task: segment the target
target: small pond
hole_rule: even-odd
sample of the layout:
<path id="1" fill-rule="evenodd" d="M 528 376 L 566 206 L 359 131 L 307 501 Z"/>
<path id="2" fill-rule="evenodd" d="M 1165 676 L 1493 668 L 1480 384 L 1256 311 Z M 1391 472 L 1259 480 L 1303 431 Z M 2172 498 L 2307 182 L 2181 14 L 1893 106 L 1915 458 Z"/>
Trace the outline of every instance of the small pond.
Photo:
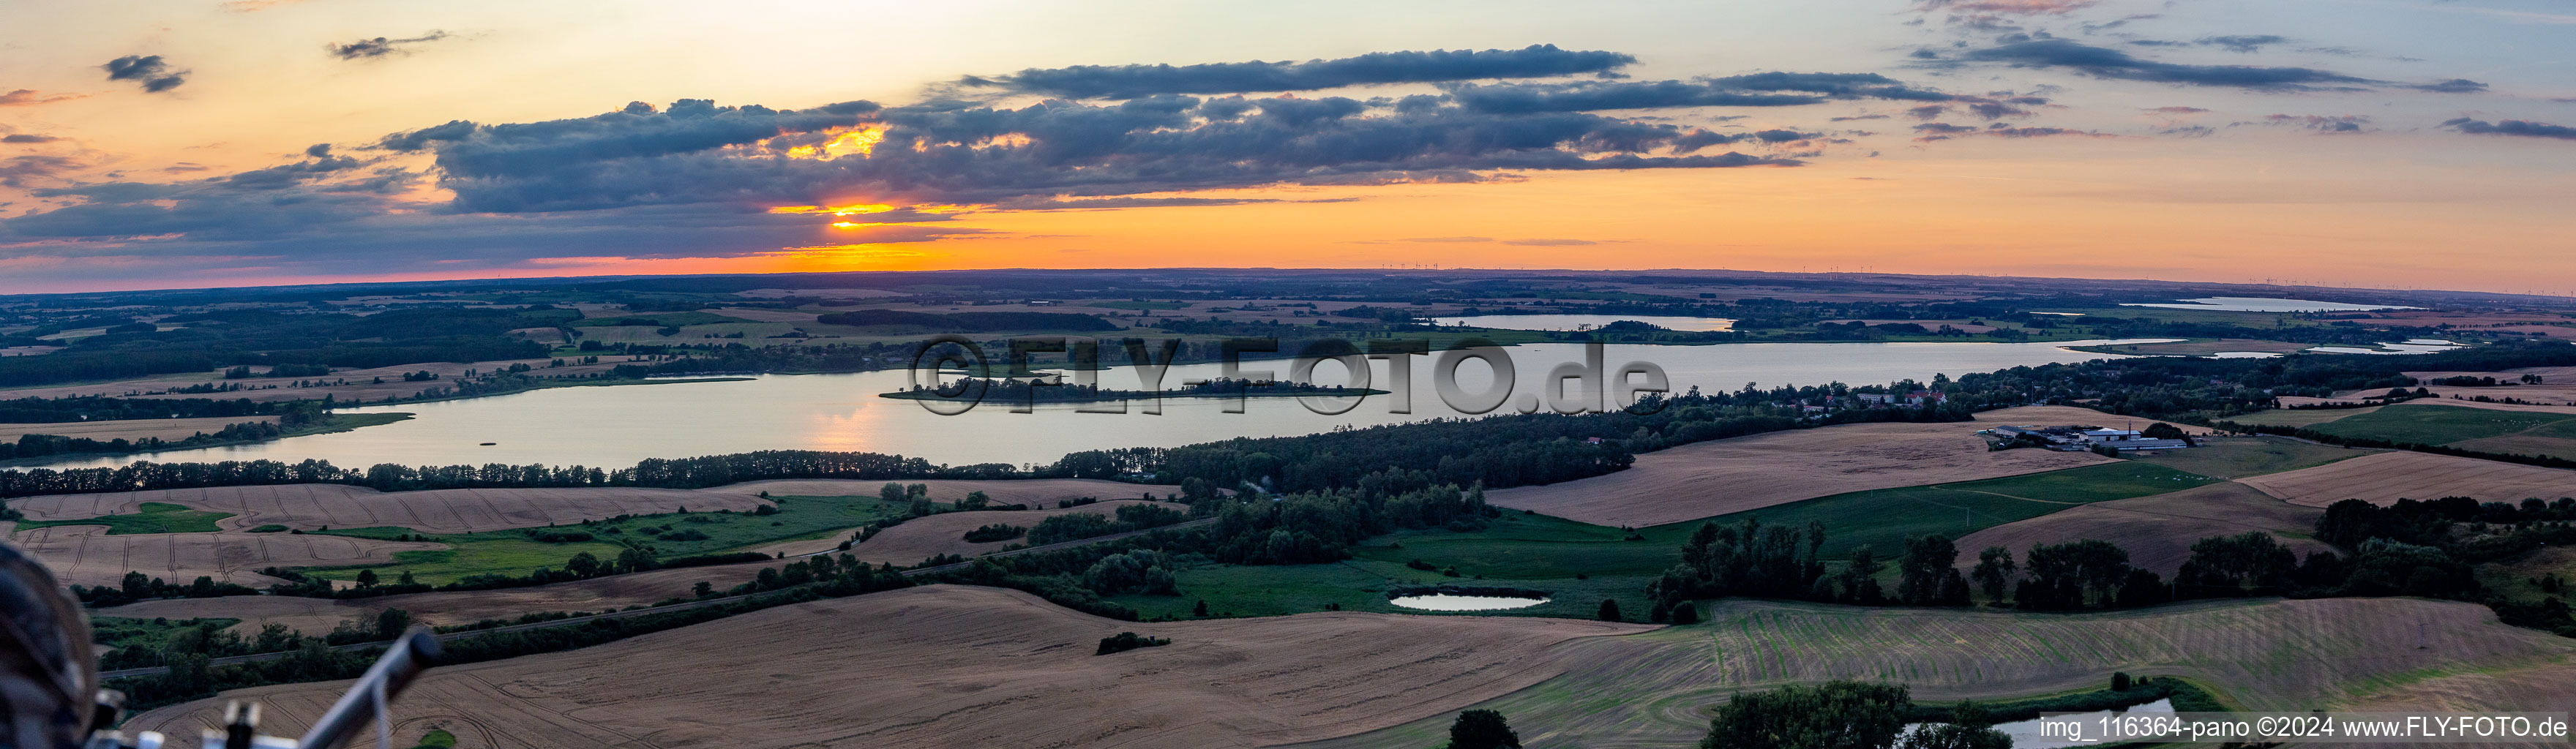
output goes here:
<path id="1" fill-rule="evenodd" d="M 1499 610 L 1524 608 L 1547 603 L 1549 599 L 1537 598 L 1443 594 L 1430 594 L 1392 598 L 1389 602 L 1397 607 L 1443 612 Z"/>
<path id="2" fill-rule="evenodd" d="M 2010 736 L 2014 749 L 2052 749 L 2100 744 L 2099 740 L 2075 740 L 2062 735 L 2042 735 L 2040 719 L 1994 724 L 1994 729 Z M 2095 719 L 2119 714 L 2176 713 L 2170 699 L 2160 699 L 2156 701 L 2120 710 L 2094 712 L 2048 719 L 2062 726 L 2069 720 L 2076 720 L 2089 731 L 2096 728 Z M 1911 732 L 1927 724 L 1908 724 L 1905 730 Z"/>

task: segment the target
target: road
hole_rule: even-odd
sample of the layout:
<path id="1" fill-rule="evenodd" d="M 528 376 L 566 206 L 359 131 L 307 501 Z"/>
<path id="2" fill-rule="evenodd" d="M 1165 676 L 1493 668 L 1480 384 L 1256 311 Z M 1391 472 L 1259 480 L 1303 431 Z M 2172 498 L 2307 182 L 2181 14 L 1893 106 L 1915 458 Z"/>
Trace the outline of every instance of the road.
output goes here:
<path id="1" fill-rule="evenodd" d="M 438 634 L 437 639 L 442 642 L 488 634 L 523 631 L 574 625 L 589 621 L 664 613 L 725 604 L 743 598 L 748 595 L 704 599 L 660 606 L 595 614 L 548 621 Z M 977 558 L 994 558 L 1045 552 L 1113 541 L 1155 531 L 1206 526 L 1218 522 L 1218 518 L 1206 518 L 1162 527 L 992 553 Z M 273 660 L 286 657 L 286 651 L 212 658 L 209 665 L 222 666 Z M 156 675 L 168 672 L 168 666 L 102 671 L 101 679 Z M 971 567 L 974 561 L 905 570 L 899 573 L 907 577 L 915 577 Z M 387 642 L 380 641 L 334 646 L 333 651 L 360 651 L 383 648 Z M 811 556 L 838 552 L 827 551 L 803 556 Z"/>

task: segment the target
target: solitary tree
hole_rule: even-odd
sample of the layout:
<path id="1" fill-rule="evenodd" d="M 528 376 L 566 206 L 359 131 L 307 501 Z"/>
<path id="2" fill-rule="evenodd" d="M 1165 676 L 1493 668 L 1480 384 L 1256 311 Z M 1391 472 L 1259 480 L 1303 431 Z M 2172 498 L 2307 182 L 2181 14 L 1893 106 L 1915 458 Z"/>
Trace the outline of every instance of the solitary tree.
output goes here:
<path id="1" fill-rule="evenodd" d="M 1979 561 L 1972 573 L 1989 600 L 2001 602 L 2007 584 L 2016 570 L 2017 565 L 2010 550 L 2002 546 L 1991 546 L 1980 552 Z"/>
<path id="2" fill-rule="evenodd" d="M 1519 749 L 1521 745 L 1515 732 L 1509 728 L 1504 717 L 1498 711 L 1480 709 L 1463 711 L 1452 725 L 1448 749 Z"/>
<path id="3" fill-rule="evenodd" d="M 1598 618 L 1603 621 L 1619 622 L 1624 621 L 1617 601 L 1613 599 L 1605 598 L 1601 603 L 1598 610 Z"/>
<path id="4" fill-rule="evenodd" d="M 411 624 L 411 617 L 405 609 L 389 608 L 378 614 L 375 627 L 377 635 L 387 640 L 400 636 Z"/>

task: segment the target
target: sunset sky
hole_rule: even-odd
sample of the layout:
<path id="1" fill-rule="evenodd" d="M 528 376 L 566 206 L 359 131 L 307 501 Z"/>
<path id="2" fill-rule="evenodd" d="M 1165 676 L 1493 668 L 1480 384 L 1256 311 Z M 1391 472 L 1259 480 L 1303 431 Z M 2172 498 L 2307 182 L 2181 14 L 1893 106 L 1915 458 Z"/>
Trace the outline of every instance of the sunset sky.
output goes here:
<path id="1" fill-rule="evenodd" d="M 0 7 L 0 293 L 509 276 L 1012 267 L 1246 267 L 1709 268 L 2002 274 L 2576 293 L 2576 3 L 2565 0 L 1811 0 L 1804 2 L 1516 3 L 611 2 L 276 0 L 99 3 L 39 0 Z"/>

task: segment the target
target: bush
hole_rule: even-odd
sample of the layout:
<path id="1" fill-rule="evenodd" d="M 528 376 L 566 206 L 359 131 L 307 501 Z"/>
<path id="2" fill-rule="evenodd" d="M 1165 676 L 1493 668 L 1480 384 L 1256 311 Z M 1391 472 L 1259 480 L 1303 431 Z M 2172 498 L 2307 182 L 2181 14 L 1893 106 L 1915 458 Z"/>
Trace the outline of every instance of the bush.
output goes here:
<path id="1" fill-rule="evenodd" d="M 963 535 L 963 540 L 973 543 L 985 543 L 1008 540 L 1021 537 L 1027 533 L 1027 529 L 1005 523 L 996 523 L 982 526 L 967 532 Z"/>
<path id="2" fill-rule="evenodd" d="M 1614 622 L 1623 621 L 1622 615 L 1616 599 L 1603 599 L 1597 613 L 1599 620 Z"/>
<path id="3" fill-rule="evenodd" d="M 1458 717 L 1451 728 L 1448 749 L 1518 749 L 1522 746 L 1515 732 L 1509 727 L 1505 718 L 1498 711 L 1480 709 L 1463 711 Z"/>
<path id="4" fill-rule="evenodd" d="M 1102 638 L 1094 655 L 1107 655 L 1147 647 L 1156 647 L 1169 644 L 1170 640 L 1166 638 L 1140 636 L 1132 632 L 1122 632 L 1115 636 Z"/>

